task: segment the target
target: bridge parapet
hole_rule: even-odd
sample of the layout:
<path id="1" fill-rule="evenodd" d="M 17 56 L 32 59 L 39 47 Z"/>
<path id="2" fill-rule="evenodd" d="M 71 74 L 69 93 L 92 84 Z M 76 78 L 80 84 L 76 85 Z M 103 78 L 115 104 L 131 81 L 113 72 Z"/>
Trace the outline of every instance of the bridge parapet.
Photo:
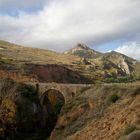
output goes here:
<path id="1" fill-rule="evenodd" d="M 83 84 L 64 84 L 48 83 L 39 83 L 39 95 L 41 96 L 47 91 L 51 89 L 53 89 L 58 91 L 62 93 L 64 97 L 66 102 L 71 99 L 75 96 L 81 91 L 85 88 L 85 89 L 90 87 L 94 85 L 91 85 L 87 84 L 89 85 Z"/>

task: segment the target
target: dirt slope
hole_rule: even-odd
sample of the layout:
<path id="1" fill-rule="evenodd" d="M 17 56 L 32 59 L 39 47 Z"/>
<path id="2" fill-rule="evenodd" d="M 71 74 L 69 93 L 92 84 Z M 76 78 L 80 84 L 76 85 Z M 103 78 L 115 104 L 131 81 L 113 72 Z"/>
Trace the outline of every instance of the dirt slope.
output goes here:
<path id="1" fill-rule="evenodd" d="M 66 104 L 63 108 L 54 131 L 52 133 L 50 140 L 106 140 L 116 140 L 125 135 L 127 135 L 136 129 L 140 129 L 140 107 L 139 109 L 140 103 L 140 85 L 128 85 L 122 84 L 124 85 L 114 85 L 110 86 L 110 85 L 103 86 L 99 85 L 87 90 Z"/>

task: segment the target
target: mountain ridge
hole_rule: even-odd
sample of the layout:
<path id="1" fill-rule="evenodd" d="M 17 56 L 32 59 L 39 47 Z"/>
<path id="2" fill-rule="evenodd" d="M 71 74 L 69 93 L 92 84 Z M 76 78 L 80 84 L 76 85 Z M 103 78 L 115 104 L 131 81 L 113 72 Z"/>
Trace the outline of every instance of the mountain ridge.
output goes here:
<path id="1" fill-rule="evenodd" d="M 78 43 L 76 46 L 69 50 L 64 52 L 64 54 L 69 54 L 76 55 L 81 57 L 90 58 L 95 58 L 101 55 L 103 53 L 94 50 L 89 47 L 88 46 L 84 44 Z"/>
<path id="2" fill-rule="evenodd" d="M 140 63 L 136 60 L 125 55 L 118 53 L 119 52 L 101 53 L 94 50 L 93 50 L 87 46 L 82 44 L 78 44 L 77 46 L 72 49 L 70 49 L 70 52 L 73 50 L 74 54 L 69 52 L 64 54 L 65 53 L 59 53 L 43 49 L 33 48 L 26 47 L 3 41 L 0 41 L 0 47 L 2 48 L 0 51 L 0 76 L 4 76 L 5 78 L 6 73 L 13 73 L 10 75 L 16 75 L 16 71 L 18 74 L 17 78 L 18 77 L 22 75 L 24 75 L 24 77 L 29 77 L 33 79 L 39 80 L 39 76 L 46 80 L 42 81 L 45 82 L 50 82 L 55 81 L 59 82 L 58 78 L 59 79 L 61 79 L 60 82 L 69 82 L 74 81 L 70 79 L 66 76 L 62 81 L 62 71 L 66 71 L 63 69 L 66 68 L 69 74 L 80 78 L 77 79 L 82 79 L 79 77 L 82 77 L 91 83 L 98 82 L 105 82 L 108 78 L 112 78 L 115 79 L 119 77 L 124 77 L 130 75 L 136 75 L 139 77 L 140 73 L 139 72 Z M 33 76 L 32 72 L 28 73 L 30 70 L 31 72 L 31 68 L 37 66 L 35 65 L 40 65 L 38 69 L 37 68 Z M 47 73 L 51 75 L 51 79 L 47 79 Z M 61 72 L 55 77 L 54 76 L 55 74 L 56 76 L 57 71 Z M 26 65 L 31 65 L 27 68 Z M 79 51 L 80 51 L 80 55 L 79 56 Z M 81 53 L 83 51 L 85 53 Z M 55 78 L 53 80 L 52 77 Z M 77 83 L 79 83 L 78 80 Z"/>

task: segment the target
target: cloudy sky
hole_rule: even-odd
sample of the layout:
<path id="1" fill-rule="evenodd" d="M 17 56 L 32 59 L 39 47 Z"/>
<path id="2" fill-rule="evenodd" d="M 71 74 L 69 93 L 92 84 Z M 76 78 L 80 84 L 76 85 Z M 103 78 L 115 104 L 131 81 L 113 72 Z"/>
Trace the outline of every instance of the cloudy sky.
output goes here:
<path id="1" fill-rule="evenodd" d="M 104 52 L 106 52 L 110 50 L 114 50 L 125 54 L 138 59 L 140 58 L 140 0 L 0 0 L 0 39 L 3 40 L 9 41 L 23 45 L 34 47 L 44 48 L 62 52 L 72 47 L 78 43 L 84 43 L 94 49 Z"/>

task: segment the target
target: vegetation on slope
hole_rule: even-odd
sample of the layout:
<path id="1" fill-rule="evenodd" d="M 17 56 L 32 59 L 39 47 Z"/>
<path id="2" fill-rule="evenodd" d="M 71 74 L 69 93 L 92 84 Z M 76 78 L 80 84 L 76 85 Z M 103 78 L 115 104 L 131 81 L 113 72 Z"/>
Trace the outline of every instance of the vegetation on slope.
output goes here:
<path id="1" fill-rule="evenodd" d="M 0 139 L 3 140 L 33 140 L 46 140 L 46 139 L 50 134 L 56 122 L 57 118 L 58 115 L 64 103 L 60 102 L 59 97 L 56 96 L 56 91 L 52 92 L 50 96 L 45 95 L 45 99 L 44 99 L 42 104 L 39 97 L 38 89 L 38 87 L 36 84 L 36 88 L 30 85 L 23 84 L 21 83 L 17 83 L 10 79 L 0 79 Z M 52 113 L 48 114 L 44 114 L 50 110 Z M 55 101 L 55 104 L 52 103 L 52 99 L 54 103 Z M 52 94 L 53 96 L 55 98 L 52 98 Z M 48 106 L 48 102 L 50 103 Z"/>
<path id="2" fill-rule="evenodd" d="M 136 130 L 140 130 L 139 111 L 140 111 L 139 107 L 140 91 L 139 85 L 131 84 L 115 84 L 113 85 L 95 85 L 91 88 L 78 95 L 72 100 L 70 101 L 63 107 L 56 126 L 51 136 L 50 140 L 66 140 L 64 139 L 71 140 L 76 140 L 95 139 L 99 139 L 108 140 L 109 137 L 112 140 L 116 140 L 120 138 L 124 137 L 124 135 L 131 135 L 132 132 Z"/>
<path id="3" fill-rule="evenodd" d="M 59 82 L 66 83 L 62 79 L 58 80 L 51 78 L 51 80 L 46 78 L 50 76 L 45 72 L 47 65 L 49 70 L 49 66 L 53 65 L 57 66 L 56 70 L 59 67 L 67 69 L 73 73 L 78 73 L 80 76 L 79 80 L 75 80 L 73 76 L 71 80 L 66 80 L 66 82 L 73 83 L 81 83 L 81 78 L 88 79 L 87 80 L 88 82 L 93 83 L 109 81 L 111 77 L 112 78 L 116 80 L 120 77 L 126 77 L 130 75 L 132 75 L 138 80 L 140 76 L 139 69 L 139 62 L 122 54 L 114 52 L 106 53 L 104 54 L 93 50 L 82 44 L 78 44 L 78 46 L 72 49 L 66 53 L 62 54 L 47 50 L 44 49 L 30 48 L 25 47 L 17 45 L 3 41 L 0 41 L 0 45 L 1 49 L 0 54 L 0 76 L 6 78 L 4 77 L 9 77 L 15 80 L 19 80 L 23 82 L 29 82 L 27 81 L 33 82 L 37 81 L 40 79 L 36 73 L 32 74 L 30 72 L 30 74 L 27 72 L 32 70 L 33 69 L 29 69 L 34 65 L 35 66 L 39 65 L 42 66 L 44 73 L 43 77 L 46 77 L 44 81 L 43 82 Z M 57 77 L 56 75 L 60 75 L 59 78 L 62 77 L 61 71 L 60 74 L 55 71 L 52 71 L 51 75 L 55 75 L 55 76 L 52 77 Z M 129 80 L 125 82 L 130 82 Z M 28 66 L 30 67 L 26 67 L 26 65 Z M 69 74 L 72 75 L 74 74 Z"/>

